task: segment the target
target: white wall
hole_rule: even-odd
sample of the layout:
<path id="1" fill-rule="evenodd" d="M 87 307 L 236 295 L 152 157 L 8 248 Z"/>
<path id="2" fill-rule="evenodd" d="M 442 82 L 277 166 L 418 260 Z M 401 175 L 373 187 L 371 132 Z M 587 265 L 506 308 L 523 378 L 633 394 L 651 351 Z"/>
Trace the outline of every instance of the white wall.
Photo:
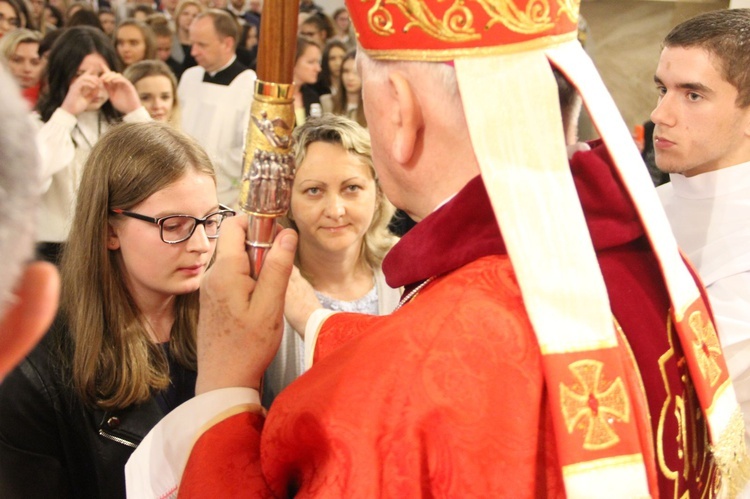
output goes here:
<path id="1" fill-rule="evenodd" d="M 333 12 L 337 9 L 344 6 L 344 0 L 316 0 L 315 3 L 323 8 L 326 14 L 332 16 Z"/>

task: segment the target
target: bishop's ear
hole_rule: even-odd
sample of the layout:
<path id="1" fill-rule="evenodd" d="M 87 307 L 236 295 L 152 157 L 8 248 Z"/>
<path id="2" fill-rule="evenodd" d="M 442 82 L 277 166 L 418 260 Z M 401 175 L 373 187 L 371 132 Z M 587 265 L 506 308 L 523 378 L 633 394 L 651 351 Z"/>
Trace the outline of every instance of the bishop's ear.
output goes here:
<path id="1" fill-rule="evenodd" d="M 54 266 L 46 262 L 34 262 L 27 265 L 15 288 L 11 302 L 0 319 L 0 381 L 26 356 L 48 330 L 54 318 L 58 306 L 60 287 L 59 274 Z"/>
<path id="2" fill-rule="evenodd" d="M 409 80 L 402 74 L 398 72 L 392 72 L 389 76 L 390 91 L 393 98 L 392 123 L 395 132 L 392 150 L 394 159 L 403 165 L 409 163 L 414 153 L 420 130 L 423 126 L 423 115 L 420 103 Z"/>

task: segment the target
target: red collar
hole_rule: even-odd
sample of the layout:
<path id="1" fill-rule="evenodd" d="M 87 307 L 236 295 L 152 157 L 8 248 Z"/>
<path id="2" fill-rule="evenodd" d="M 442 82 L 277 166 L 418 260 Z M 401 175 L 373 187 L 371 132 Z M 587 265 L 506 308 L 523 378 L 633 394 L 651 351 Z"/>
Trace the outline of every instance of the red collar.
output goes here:
<path id="1" fill-rule="evenodd" d="M 383 268 L 389 287 L 397 287 L 414 285 L 430 277 L 444 274 L 484 256 L 507 253 L 499 230 L 481 177 L 476 176 L 450 201 L 427 217 L 407 233 L 385 258 Z M 644 233 L 634 207 L 611 165 L 611 160 L 604 146 L 599 142 L 593 142 L 591 151 L 577 152 L 571 160 L 571 169 L 595 248 L 599 250 L 620 246 L 640 238 Z"/>

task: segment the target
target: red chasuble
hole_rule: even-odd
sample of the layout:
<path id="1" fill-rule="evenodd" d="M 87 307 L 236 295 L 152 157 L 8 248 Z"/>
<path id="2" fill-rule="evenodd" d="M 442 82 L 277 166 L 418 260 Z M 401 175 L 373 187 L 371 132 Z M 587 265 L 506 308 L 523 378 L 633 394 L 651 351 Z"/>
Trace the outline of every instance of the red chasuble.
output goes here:
<path id="1" fill-rule="evenodd" d="M 383 267 L 390 285 L 413 287 L 431 279 L 408 304 L 387 317 L 338 314 L 325 321 L 316 346 L 314 367 L 279 395 L 265 420 L 259 415 L 246 413 L 231 417 L 209 429 L 196 443 L 183 476 L 181 496 L 257 497 L 261 496 L 340 497 L 564 497 L 564 490 L 539 349 L 481 179 L 476 177 L 451 201 L 413 228 L 388 255 Z M 669 318 L 669 303 L 658 266 L 632 206 L 612 172 L 603 146 L 574 156 L 571 165 L 609 293 L 613 316 L 624 332 L 623 343 L 641 380 L 650 416 L 648 467 L 657 472 L 660 497 L 711 497 L 719 481 L 707 447 L 706 427 L 691 383 L 683 353 Z"/>

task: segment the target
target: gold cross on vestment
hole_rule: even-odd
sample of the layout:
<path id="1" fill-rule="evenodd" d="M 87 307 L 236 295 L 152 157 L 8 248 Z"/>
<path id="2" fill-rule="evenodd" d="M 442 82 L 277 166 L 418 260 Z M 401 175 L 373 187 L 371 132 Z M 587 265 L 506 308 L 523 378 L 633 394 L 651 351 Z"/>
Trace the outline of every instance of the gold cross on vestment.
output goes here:
<path id="1" fill-rule="evenodd" d="M 721 354 L 721 349 L 717 335 L 713 325 L 710 320 L 703 321 L 701 311 L 692 312 L 688 320 L 691 329 L 695 335 L 695 339 L 692 344 L 698 364 L 700 370 L 703 377 L 709 381 L 709 385 L 713 387 L 721 376 L 722 370 L 716 360 Z"/>
<path id="2" fill-rule="evenodd" d="M 574 430 L 585 430 L 583 448 L 587 450 L 600 450 L 613 446 L 620 440 L 613 426 L 614 421 L 629 422 L 630 412 L 630 405 L 624 383 L 619 377 L 609 384 L 602 375 L 604 362 L 588 359 L 574 362 L 568 367 L 578 382 L 569 387 L 561 383 L 560 388 L 561 408 L 568 432 L 572 434 Z"/>

